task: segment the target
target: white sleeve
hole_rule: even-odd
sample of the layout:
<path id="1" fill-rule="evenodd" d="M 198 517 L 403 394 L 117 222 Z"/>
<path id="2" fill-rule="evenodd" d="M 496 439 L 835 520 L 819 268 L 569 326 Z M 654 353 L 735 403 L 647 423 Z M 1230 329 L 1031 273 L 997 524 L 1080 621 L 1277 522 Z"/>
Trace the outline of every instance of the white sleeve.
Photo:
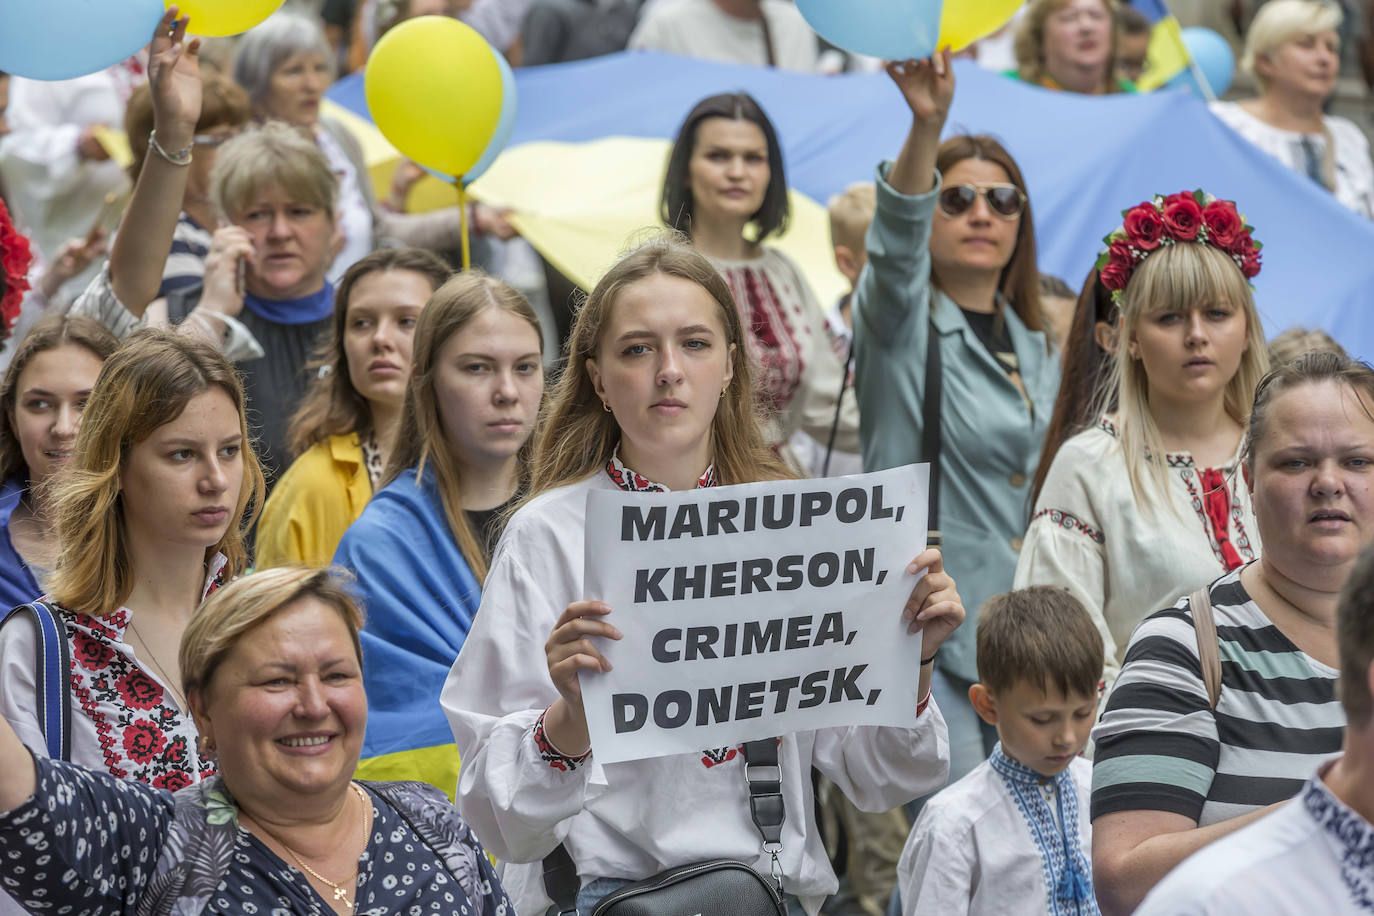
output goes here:
<path id="1" fill-rule="evenodd" d="M 968 913 L 974 883 L 977 879 L 977 866 L 970 831 L 965 829 L 953 830 L 954 825 L 946 823 L 941 810 L 928 804 L 918 818 L 903 850 L 897 869 L 897 886 L 900 894 L 903 916 L 964 916 Z"/>
<path id="2" fill-rule="evenodd" d="M 541 752 L 532 735 L 536 720 L 558 697 L 547 670 L 544 645 L 558 617 L 572 598 L 556 591 L 568 577 L 553 568 L 556 550 L 536 536 L 533 544 L 508 528 L 488 573 L 478 614 L 448 677 L 441 698 L 462 760 L 456 801 L 460 812 L 496 858 L 511 862 L 535 862 L 550 852 L 569 832 L 567 821 L 582 810 L 595 788 L 588 785 L 598 768 L 590 756 L 573 771 L 557 769 Z"/>
<path id="3" fill-rule="evenodd" d="M 1061 450 L 1051 466 L 1023 542 L 1013 582 L 1014 589 L 1040 585 L 1064 587 L 1083 604 L 1103 638 L 1105 657 L 1104 681 L 1109 688 L 1119 672 L 1116 644 L 1105 616 L 1108 588 L 1105 537 L 1082 472 L 1092 473 L 1098 469 L 1078 467 L 1078 453 Z"/>
<path id="4" fill-rule="evenodd" d="M 947 726 L 933 699 L 911 728 L 868 726 L 851 726 L 816 730 L 812 764 L 831 780 L 858 809 L 870 813 L 882 813 L 943 787 L 948 777 L 950 757 Z"/>
<path id="5" fill-rule="evenodd" d="M 47 757 L 47 745 L 37 713 L 36 658 L 36 633 L 32 619 L 26 612 L 10 618 L 0 629 L 0 713 L 15 731 L 22 742 L 36 755 Z"/>
<path id="6" fill-rule="evenodd" d="M 0 146 L 0 156 L 4 158 L 8 180 L 24 183 L 26 193 L 37 199 L 46 200 L 61 196 L 79 182 L 82 175 L 82 163 L 75 148 L 83 126 L 65 121 L 68 100 L 81 89 L 62 83 L 53 83 L 15 78 L 11 83 L 11 97 L 7 115 L 12 131 Z"/>

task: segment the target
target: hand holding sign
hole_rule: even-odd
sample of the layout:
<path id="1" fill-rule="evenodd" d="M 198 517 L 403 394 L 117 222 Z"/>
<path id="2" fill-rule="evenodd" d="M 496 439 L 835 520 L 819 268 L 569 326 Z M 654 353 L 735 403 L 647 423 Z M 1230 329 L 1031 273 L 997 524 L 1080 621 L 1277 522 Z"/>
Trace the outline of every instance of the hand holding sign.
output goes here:
<path id="1" fill-rule="evenodd" d="M 551 706 L 545 720 L 545 731 L 551 741 L 561 750 L 571 756 L 577 756 L 585 752 L 589 744 L 585 712 L 582 699 L 579 677 L 581 670 L 607 672 L 613 669 L 589 637 L 620 639 L 622 633 L 603 618 L 612 608 L 600 601 L 581 601 L 570 604 L 560 617 L 546 644 L 545 649 L 550 676 L 561 698 Z"/>
<path id="2" fill-rule="evenodd" d="M 963 607 L 938 551 L 925 551 L 910 561 L 909 545 L 925 541 L 926 466 L 913 466 L 854 478 L 772 482 L 660 494 L 594 490 L 588 495 L 585 588 L 600 600 L 576 602 L 561 615 L 546 646 L 550 673 L 561 694 L 544 719 L 549 738 L 566 754 L 585 750 L 589 737 L 602 764 L 700 750 L 796 731 L 848 725 L 914 726 L 922 679 L 914 660 L 935 650 L 963 619 Z"/>
<path id="3" fill-rule="evenodd" d="M 908 633 L 923 633 L 922 653 L 927 657 L 932 656 L 949 636 L 964 621 L 965 611 L 953 578 L 944 572 L 942 554 L 937 548 L 929 548 L 916 557 L 907 568 L 908 573 L 914 574 L 926 569 L 926 573 L 916 584 L 903 610 L 903 619 L 909 622 Z"/>

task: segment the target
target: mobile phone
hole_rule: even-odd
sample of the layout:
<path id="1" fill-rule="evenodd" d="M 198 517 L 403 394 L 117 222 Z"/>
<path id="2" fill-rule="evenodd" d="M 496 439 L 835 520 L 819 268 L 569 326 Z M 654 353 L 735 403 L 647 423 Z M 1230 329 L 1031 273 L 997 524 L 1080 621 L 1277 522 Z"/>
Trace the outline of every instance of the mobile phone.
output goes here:
<path id="1" fill-rule="evenodd" d="M 237 259 L 236 268 L 236 294 L 241 298 L 245 295 L 246 287 L 247 261 L 247 257 L 241 257 Z"/>

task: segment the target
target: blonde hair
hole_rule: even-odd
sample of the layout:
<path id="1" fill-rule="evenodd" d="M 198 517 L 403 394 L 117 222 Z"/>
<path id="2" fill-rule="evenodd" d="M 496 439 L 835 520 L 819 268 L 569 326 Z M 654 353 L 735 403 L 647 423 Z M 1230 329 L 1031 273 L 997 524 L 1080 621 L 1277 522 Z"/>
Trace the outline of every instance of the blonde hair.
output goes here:
<path id="1" fill-rule="evenodd" d="M 1300 36 L 1338 30 L 1343 20 L 1343 13 L 1337 5 L 1316 0 L 1270 0 L 1260 7 L 1246 32 L 1240 67 L 1243 72 L 1253 77 L 1262 93 L 1268 89 L 1268 81 L 1255 70 L 1256 58 L 1268 55 L 1286 42 Z"/>
<path id="2" fill-rule="evenodd" d="M 1132 358 L 1126 345 L 1137 326 L 1148 316 L 1167 309 L 1195 309 L 1221 301 L 1240 308 L 1246 320 L 1248 344 L 1235 373 L 1227 384 L 1224 397 L 1225 411 L 1238 423 L 1245 424 L 1259 383 L 1268 369 L 1264 334 L 1248 282 L 1228 254 L 1204 242 L 1180 242 L 1159 248 L 1137 267 L 1120 301 L 1120 342 L 1097 400 L 1102 411 L 1115 393 L 1118 433 L 1134 498 L 1148 512 L 1157 497 L 1167 492 L 1167 471 L 1161 435 L 1148 406 L 1148 379 L 1142 362 Z"/>
<path id="3" fill-rule="evenodd" d="M 265 492 L 263 475 L 251 445 L 245 417 L 243 387 L 232 365 L 211 345 L 177 334 L 149 328 L 134 335 L 105 361 L 91 394 L 91 408 L 84 415 L 69 465 L 59 474 L 54 497 L 61 551 L 49 584 L 50 595 L 63 607 L 92 616 L 106 616 L 121 607 L 132 590 L 135 574 L 128 553 L 120 475 L 132 448 L 149 437 L 158 427 L 177 418 L 192 398 L 215 387 L 225 392 L 236 408 L 242 437 L 243 477 L 233 516 L 220 542 L 206 549 L 206 563 L 218 552 L 226 556 L 225 575 L 237 575 L 249 564 L 245 535 L 250 529 Z"/>
<path id="4" fill-rule="evenodd" d="M 319 146 L 297 129 L 281 121 L 270 121 L 228 140 L 218 151 L 210 179 L 212 202 L 221 215 L 231 221 L 251 205 L 266 188 L 278 187 L 294 202 L 319 207 L 333 221 L 338 197 L 338 180 Z"/>
<path id="5" fill-rule="evenodd" d="M 1276 368 L 1292 361 L 1309 352 L 1331 353 L 1347 359 L 1348 353 L 1337 341 L 1324 331 L 1317 329 L 1310 329 L 1295 327 L 1287 330 L 1275 337 L 1268 345 L 1268 357 L 1270 366 Z"/>
<path id="6" fill-rule="evenodd" d="M 264 623 L 276 612 L 304 598 L 312 597 L 336 610 L 348 629 L 360 667 L 362 662 L 359 633 L 364 624 L 364 613 L 344 586 L 336 569 L 287 566 L 252 573 L 224 586 L 207 599 L 183 632 L 179 648 L 179 660 L 183 692 L 189 697 L 194 691 L 202 696 L 206 693 L 216 671 L 246 633 Z"/>
<path id="7" fill-rule="evenodd" d="M 712 264 L 679 235 L 666 233 L 628 252 L 603 276 L 577 312 L 565 348 L 566 366 L 550 398 L 541 427 L 528 499 L 557 487 L 583 480 L 605 467 L 622 436 L 614 414 L 605 410 L 585 366 L 597 356 L 616 301 L 626 288 L 653 275 L 673 276 L 699 285 L 717 302 L 728 345 L 733 345 L 733 375 L 717 406 L 711 426 L 711 456 L 718 479 L 722 485 L 794 477 L 765 442 L 739 313 L 727 285 Z"/>
<path id="8" fill-rule="evenodd" d="M 832 245 L 837 247 L 843 245 L 853 252 L 858 253 L 864 250 L 866 233 L 876 210 L 876 188 L 874 182 L 858 182 L 848 186 L 842 192 L 831 197 L 827 206 Z"/>
<path id="9" fill-rule="evenodd" d="M 434 292 L 419 317 L 413 344 L 413 374 L 407 388 L 395 446 L 384 477 L 390 483 L 404 470 L 413 466 L 419 479 L 427 463 L 433 464 L 436 485 L 451 533 L 477 582 L 483 582 L 489 564 L 480 539 L 462 506 L 462 476 L 459 462 L 445 434 L 435 387 L 441 348 L 455 334 L 488 309 L 496 309 L 523 319 L 531 326 L 542 350 L 542 330 L 538 319 L 525 297 L 506 283 L 474 269 L 452 277 Z M 519 449 L 516 458 L 521 490 L 528 483 L 532 435 Z"/>
<path id="10" fill-rule="evenodd" d="M 1026 14 L 1015 36 L 1014 43 L 1014 52 L 1017 63 L 1017 76 L 1025 82 L 1040 86 L 1047 74 L 1044 53 L 1044 36 L 1045 26 L 1049 18 L 1068 4 L 1069 0 L 1031 0 L 1026 6 Z M 1100 0 L 1108 13 L 1110 20 L 1109 38 L 1110 52 L 1105 69 L 1103 91 L 1107 93 L 1117 92 L 1120 88 L 1116 81 L 1116 61 L 1119 33 L 1118 27 L 1119 17 L 1117 0 Z"/>

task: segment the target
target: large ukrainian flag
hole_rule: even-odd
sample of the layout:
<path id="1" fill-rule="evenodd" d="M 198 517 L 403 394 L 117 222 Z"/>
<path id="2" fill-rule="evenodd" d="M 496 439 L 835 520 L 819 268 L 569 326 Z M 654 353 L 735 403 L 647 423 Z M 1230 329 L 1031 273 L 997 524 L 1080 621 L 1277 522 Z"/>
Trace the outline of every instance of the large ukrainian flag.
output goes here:
<path id="1" fill-rule="evenodd" d="M 1182 29 L 1178 20 L 1169 10 L 1165 0 L 1131 0 L 1131 5 L 1151 22 L 1152 30 L 1145 71 L 1136 86 L 1142 91 L 1149 91 L 1161 87 L 1190 66 L 1190 56 L 1182 37 Z"/>

